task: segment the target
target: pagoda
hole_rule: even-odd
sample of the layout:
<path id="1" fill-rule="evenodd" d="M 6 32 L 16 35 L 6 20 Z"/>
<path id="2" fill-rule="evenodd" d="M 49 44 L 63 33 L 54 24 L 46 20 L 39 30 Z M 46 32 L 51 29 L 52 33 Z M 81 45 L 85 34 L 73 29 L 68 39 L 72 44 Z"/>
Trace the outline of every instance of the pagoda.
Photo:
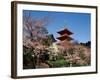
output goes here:
<path id="1" fill-rule="evenodd" d="M 73 38 L 71 38 L 71 36 L 73 33 L 69 30 L 66 28 L 64 28 L 64 29 L 57 32 L 59 35 L 60 33 L 60 37 L 58 37 L 56 38 L 60 41 L 59 42 L 58 44 L 64 47 L 68 47 L 67 48 L 71 45 L 71 40 L 73 40 Z"/>

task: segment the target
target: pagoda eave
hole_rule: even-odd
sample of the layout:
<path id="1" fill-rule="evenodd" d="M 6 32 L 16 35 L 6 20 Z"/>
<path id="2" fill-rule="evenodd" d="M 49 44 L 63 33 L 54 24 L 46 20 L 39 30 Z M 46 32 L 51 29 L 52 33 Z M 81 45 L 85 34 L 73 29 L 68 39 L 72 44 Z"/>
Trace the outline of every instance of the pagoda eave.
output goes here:
<path id="1" fill-rule="evenodd" d="M 61 35 L 67 33 L 69 35 L 74 34 L 72 32 L 65 28 L 66 29 L 64 29 L 60 31 L 56 33 L 59 33 Z"/>
<path id="2" fill-rule="evenodd" d="M 57 37 L 57 39 L 59 39 L 61 41 L 66 40 L 71 41 L 69 40 L 73 40 L 73 38 L 66 36 L 62 36 L 64 37 Z"/>

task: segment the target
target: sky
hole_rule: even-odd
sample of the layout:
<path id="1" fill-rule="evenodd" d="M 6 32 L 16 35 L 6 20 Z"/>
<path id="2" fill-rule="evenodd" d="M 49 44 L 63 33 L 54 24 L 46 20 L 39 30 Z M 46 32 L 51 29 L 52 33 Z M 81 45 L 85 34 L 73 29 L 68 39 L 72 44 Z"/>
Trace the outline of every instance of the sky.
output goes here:
<path id="1" fill-rule="evenodd" d="M 59 12 L 43 11 L 37 11 L 31 10 L 33 11 L 29 10 L 23 10 L 23 15 L 28 15 L 30 12 L 31 16 L 32 16 L 38 19 L 40 19 L 46 16 L 48 16 L 48 17 L 50 21 L 50 23 L 46 26 L 45 26 L 47 29 L 49 33 L 49 34 L 53 34 L 55 38 L 59 37 L 60 36 L 57 32 L 65 28 L 66 28 L 72 32 L 73 34 L 71 35 L 72 39 L 73 37 L 75 41 L 82 42 L 84 43 L 91 40 L 91 32 L 90 34 L 91 30 L 91 15 L 90 13 L 86 13 L 70 12 Z"/>

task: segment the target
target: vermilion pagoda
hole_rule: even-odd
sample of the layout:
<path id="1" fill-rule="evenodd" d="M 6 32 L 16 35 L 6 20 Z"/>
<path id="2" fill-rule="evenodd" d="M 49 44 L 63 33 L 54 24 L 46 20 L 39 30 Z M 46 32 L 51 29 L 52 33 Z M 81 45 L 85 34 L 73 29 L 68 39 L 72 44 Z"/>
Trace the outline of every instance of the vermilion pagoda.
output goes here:
<path id="1" fill-rule="evenodd" d="M 59 36 L 61 37 L 57 37 L 57 38 L 59 41 L 59 43 L 57 43 L 65 48 L 67 48 L 71 46 L 71 40 L 72 40 L 74 39 L 69 36 L 73 34 L 73 33 L 66 28 L 63 29 L 63 30 L 56 32 L 61 35 Z"/>

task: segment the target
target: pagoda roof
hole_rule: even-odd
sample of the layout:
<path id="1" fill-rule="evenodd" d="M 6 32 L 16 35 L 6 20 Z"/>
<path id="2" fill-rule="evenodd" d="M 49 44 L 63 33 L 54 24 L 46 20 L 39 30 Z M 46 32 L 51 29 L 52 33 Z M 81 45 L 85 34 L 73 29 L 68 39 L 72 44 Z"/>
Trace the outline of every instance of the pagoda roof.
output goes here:
<path id="1" fill-rule="evenodd" d="M 70 37 L 66 34 L 63 35 L 59 37 L 56 38 L 59 39 L 60 41 L 67 40 L 69 41 L 72 40 L 74 39 Z"/>
<path id="2" fill-rule="evenodd" d="M 56 40 L 53 35 L 54 34 L 49 34 L 51 35 L 47 35 L 52 39 L 52 42 L 56 42 Z"/>
<path id="3" fill-rule="evenodd" d="M 62 30 L 57 32 L 58 33 L 61 35 L 66 34 L 70 35 L 73 34 L 73 33 L 66 28 Z"/>

